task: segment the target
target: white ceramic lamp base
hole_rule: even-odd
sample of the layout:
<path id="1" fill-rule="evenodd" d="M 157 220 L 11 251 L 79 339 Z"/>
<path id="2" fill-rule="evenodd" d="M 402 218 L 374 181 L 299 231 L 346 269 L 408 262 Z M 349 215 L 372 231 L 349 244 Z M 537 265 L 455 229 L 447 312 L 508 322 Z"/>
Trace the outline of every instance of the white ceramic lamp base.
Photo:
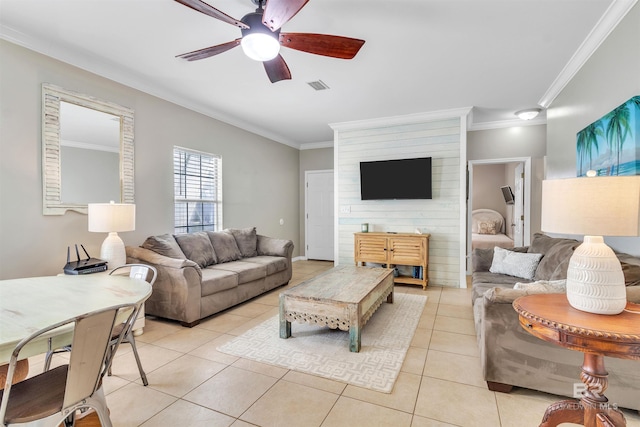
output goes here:
<path id="1" fill-rule="evenodd" d="M 579 310 L 591 313 L 613 315 L 621 313 L 626 305 L 626 291 L 624 277 L 620 263 L 612 249 L 604 243 L 603 237 L 597 236 L 584 236 L 584 243 L 579 246 L 571 257 L 567 273 L 567 297 L 571 306 Z"/>
<path id="2" fill-rule="evenodd" d="M 109 271 L 119 266 L 126 264 L 126 255 L 124 243 L 117 233 L 118 232 L 110 232 L 109 234 L 102 244 L 101 248 L 100 257 L 103 260 L 107 261 Z"/>

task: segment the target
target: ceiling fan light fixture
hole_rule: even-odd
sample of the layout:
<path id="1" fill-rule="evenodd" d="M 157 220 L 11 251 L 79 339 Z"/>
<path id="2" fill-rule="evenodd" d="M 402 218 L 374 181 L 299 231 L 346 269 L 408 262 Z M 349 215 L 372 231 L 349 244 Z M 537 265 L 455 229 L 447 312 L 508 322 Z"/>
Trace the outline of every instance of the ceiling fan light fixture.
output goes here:
<path id="1" fill-rule="evenodd" d="M 268 61 L 274 59 L 279 53 L 281 43 L 271 35 L 260 32 L 255 32 L 246 35 L 242 38 L 241 43 L 242 48 L 245 54 L 250 58 L 257 61 Z"/>
<path id="2" fill-rule="evenodd" d="M 538 115 L 541 111 L 541 108 L 531 108 L 527 109 L 521 110 L 515 113 L 516 116 L 523 120 L 531 120 L 538 116 Z"/>

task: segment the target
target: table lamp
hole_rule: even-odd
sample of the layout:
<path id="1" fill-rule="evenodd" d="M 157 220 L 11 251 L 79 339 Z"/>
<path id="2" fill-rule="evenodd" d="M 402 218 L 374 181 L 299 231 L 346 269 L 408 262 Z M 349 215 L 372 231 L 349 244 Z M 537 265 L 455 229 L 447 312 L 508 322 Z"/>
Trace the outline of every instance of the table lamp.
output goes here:
<path id="1" fill-rule="evenodd" d="M 112 201 L 109 203 L 92 203 L 88 204 L 88 230 L 91 232 L 105 232 L 109 233 L 101 247 L 100 258 L 107 261 L 109 270 L 127 263 L 124 243 L 117 233 L 135 230 L 135 204 L 129 204 L 115 203 Z"/>
<path id="2" fill-rule="evenodd" d="M 622 312 L 626 304 L 626 294 L 625 281 L 620 262 L 611 248 L 605 244 L 602 236 L 638 236 L 640 231 L 640 176 L 611 176 L 607 177 L 574 178 L 543 181 L 542 192 L 542 212 L 541 227 L 543 232 L 584 235 L 584 242 L 576 248 L 570 260 L 567 272 L 567 298 L 571 306 L 579 310 L 592 313 L 614 315 Z"/>

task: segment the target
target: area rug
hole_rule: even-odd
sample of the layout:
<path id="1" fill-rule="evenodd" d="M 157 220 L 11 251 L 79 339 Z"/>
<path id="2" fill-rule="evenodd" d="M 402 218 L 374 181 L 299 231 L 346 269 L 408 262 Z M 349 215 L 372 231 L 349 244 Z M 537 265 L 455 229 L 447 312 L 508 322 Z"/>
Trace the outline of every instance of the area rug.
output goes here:
<path id="1" fill-rule="evenodd" d="M 364 327 L 361 338 L 361 349 L 359 353 L 349 352 L 349 335 L 347 331 L 334 330 L 316 325 L 292 323 L 292 336 L 288 339 L 279 339 L 279 318 L 275 316 L 219 347 L 218 351 L 241 357 L 351 384 L 357 386 L 387 393 L 391 392 L 413 337 L 425 304 L 428 297 L 419 295 L 394 293 L 394 304 L 383 303 Z"/>

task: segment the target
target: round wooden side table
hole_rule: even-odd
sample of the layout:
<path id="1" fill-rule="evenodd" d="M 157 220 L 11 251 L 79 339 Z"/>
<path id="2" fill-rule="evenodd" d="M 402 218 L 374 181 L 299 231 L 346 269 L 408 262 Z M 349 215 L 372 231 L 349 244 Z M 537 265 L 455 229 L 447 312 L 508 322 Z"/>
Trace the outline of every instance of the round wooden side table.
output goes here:
<path id="1" fill-rule="evenodd" d="M 526 331 L 539 338 L 566 348 L 584 353 L 581 378 L 586 388 L 580 400 L 569 399 L 554 403 L 545 411 L 540 427 L 551 427 L 566 422 L 581 424 L 588 427 L 605 426 L 626 426 L 626 421 L 621 411 L 609 403 L 604 393 L 608 385 L 608 375 L 604 365 L 604 356 L 640 360 L 640 313 L 626 311 L 617 315 L 600 315 L 580 311 L 570 306 L 565 294 L 536 294 L 518 298 L 512 304 L 519 316 L 520 324 Z M 631 310 L 632 305 L 630 302 L 626 307 Z"/>

